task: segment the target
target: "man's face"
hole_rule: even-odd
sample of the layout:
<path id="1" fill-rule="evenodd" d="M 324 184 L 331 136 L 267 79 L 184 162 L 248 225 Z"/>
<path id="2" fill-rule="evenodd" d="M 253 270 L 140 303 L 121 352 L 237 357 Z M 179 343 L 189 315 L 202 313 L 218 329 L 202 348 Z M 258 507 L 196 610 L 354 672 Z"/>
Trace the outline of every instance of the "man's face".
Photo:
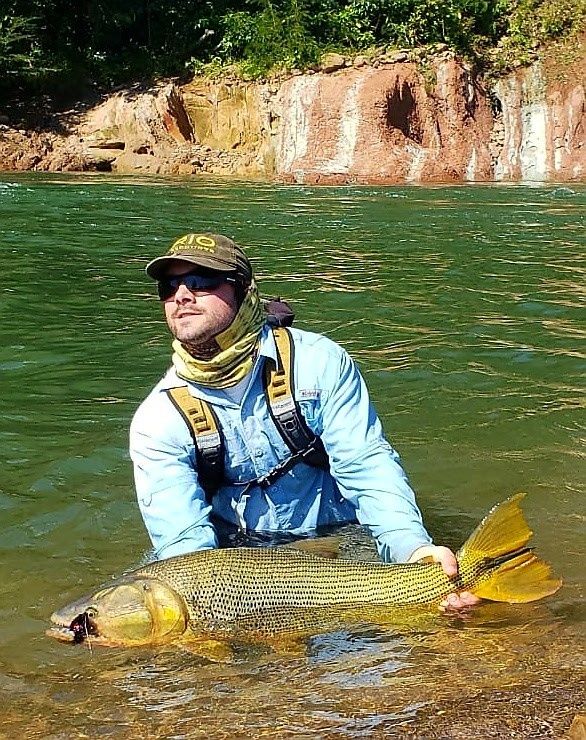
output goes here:
<path id="1" fill-rule="evenodd" d="M 238 310 L 235 294 L 235 285 L 223 281 L 218 287 L 191 291 L 182 283 L 174 294 L 163 302 L 167 323 L 172 334 L 183 344 L 201 344 L 207 342 L 227 328 L 232 322 Z M 194 264 L 178 261 L 171 263 L 166 273 L 169 277 L 183 275 L 194 271 Z"/>

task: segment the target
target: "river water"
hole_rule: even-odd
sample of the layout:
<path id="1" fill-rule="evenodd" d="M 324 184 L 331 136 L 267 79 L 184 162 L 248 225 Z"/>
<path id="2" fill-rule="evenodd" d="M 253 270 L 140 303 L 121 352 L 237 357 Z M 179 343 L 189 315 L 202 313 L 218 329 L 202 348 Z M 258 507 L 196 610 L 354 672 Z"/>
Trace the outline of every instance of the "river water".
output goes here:
<path id="1" fill-rule="evenodd" d="M 198 181 L 6 174 L 0 180 L 0 262 L 2 273 L 0 312 L 0 515 L 0 737 L 352 737 L 558 737 L 566 729 L 579 706 L 585 611 L 582 605 L 584 540 L 584 242 L 585 186 L 314 188 Z M 231 664 L 213 664 L 176 648 L 153 650 L 102 650 L 56 643 L 44 636 L 50 611 L 139 562 L 150 548 L 134 498 L 126 434 L 133 411 L 169 363 L 169 339 L 144 264 L 178 235 L 194 229 L 225 232 L 247 246 L 264 295 L 282 295 L 294 305 L 298 327 L 324 332 L 347 348 L 359 362 L 390 440 L 400 453 L 435 541 L 457 547 L 492 505 L 518 491 L 527 491 L 524 507 L 540 551 L 564 578 L 563 590 L 546 601 L 524 606 L 483 605 L 467 619 L 434 616 L 425 628 L 402 631 L 368 625 L 311 639 L 305 655 L 284 655 L 242 647 Z M 351 556 L 369 557 L 368 537 L 350 528 L 346 544 Z"/>

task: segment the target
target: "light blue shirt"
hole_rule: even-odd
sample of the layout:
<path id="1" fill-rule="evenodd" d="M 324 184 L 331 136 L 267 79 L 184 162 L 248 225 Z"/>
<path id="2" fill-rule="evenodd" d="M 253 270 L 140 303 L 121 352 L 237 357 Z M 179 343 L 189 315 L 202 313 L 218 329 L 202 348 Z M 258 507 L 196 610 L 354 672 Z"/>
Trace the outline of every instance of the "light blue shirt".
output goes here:
<path id="1" fill-rule="evenodd" d="M 310 428 L 321 437 L 330 461 L 330 472 L 300 463 L 266 489 L 254 486 L 241 498 L 245 483 L 267 474 L 291 454 L 270 416 L 263 388 L 263 367 L 266 357 L 278 357 L 271 329 L 266 325 L 262 332 L 259 353 L 240 404 L 223 391 L 203 387 L 179 378 L 172 367 L 138 408 L 130 428 L 130 453 L 133 460 L 138 503 L 158 559 L 219 545 L 211 513 L 234 525 L 245 523 L 247 530 L 307 534 L 319 526 L 356 521 L 365 526 L 375 538 L 380 556 L 385 561 L 405 562 L 416 548 L 432 543 L 397 454 L 383 436 L 381 424 L 370 402 L 366 386 L 353 360 L 341 347 L 322 335 L 290 328 L 295 347 L 294 376 L 295 397 Z M 194 444 L 188 427 L 165 393 L 168 388 L 187 385 L 192 394 L 214 405 L 225 441 L 225 482 L 209 504 L 198 481 Z"/>

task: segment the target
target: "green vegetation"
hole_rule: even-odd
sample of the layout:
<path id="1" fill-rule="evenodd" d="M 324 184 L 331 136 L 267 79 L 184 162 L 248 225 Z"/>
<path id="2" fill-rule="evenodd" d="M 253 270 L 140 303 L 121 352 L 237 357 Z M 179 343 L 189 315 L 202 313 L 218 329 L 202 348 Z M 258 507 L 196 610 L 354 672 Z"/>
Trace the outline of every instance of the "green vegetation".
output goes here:
<path id="1" fill-rule="evenodd" d="M 512 5 L 510 12 L 506 17 L 506 23 L 503 27 L 503 32 L 495 47 L 487 51 L 493 72 L 504 71 L 516 63 L 524 64 L 533 60 L 539 48 L 555 40 L 583 32 L 586 27 L 586 0 L 517 0 Z M 508 5 L 507 0 L 497 0 L 504 5 Z"/>
<path id="2" fill-rule="evenodd" d="M 583 28 L 586 17 L 586 0 L 239 0 L 77 0 L 3 0 L 0 15 L 0 92 L 20 96 L 33 92 L 76 95 L 89 84 L 102 89 L 159 76 L 178 75 L 235 64 L 243 76 L 260 77 L 279 69 L 306 68 L 316 63 L 326 50 L 350 53 L 442 43 L 467 56 L 502 67 L 529 60 L 541 44 Z"/>

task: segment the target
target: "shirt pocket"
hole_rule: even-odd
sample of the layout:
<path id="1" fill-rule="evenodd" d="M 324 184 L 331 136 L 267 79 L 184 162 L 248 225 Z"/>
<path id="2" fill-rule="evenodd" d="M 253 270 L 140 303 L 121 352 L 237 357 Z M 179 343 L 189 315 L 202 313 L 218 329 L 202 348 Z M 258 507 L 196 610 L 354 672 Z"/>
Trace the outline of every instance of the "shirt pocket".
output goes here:
<path id="1" fill-rule="evenodd" d="M 247 461 L 249 464 L 251 459 L 250 453 L 243 437 L 242 431 L 235 425 L 228 423 L 222 423 L 222 432 L 225 448 L 226 466 L 230 468 L 237 466 L 246 466 Z"/>

